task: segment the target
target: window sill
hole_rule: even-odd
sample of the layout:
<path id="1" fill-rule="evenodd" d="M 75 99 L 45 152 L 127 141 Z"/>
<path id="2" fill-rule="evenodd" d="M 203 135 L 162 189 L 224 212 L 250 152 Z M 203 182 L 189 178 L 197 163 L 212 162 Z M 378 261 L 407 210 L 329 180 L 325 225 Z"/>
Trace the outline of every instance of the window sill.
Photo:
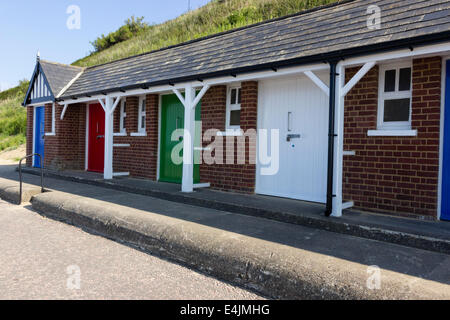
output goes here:
<path id="1" fill-rule="evenodd" d="M 131 133 L 130 135 L 133 137 L 146 137 L 147 135 L 147 133 L 145 132 L 139 132 L 135 133 Z"/>
<path id="2" fill-rule="evenodd" d="M 217 136 L 221 136 L 228 137 L 226 136 L 235 137 L 239 137 L 243 135 L 242 130 L 238 129 L 229 129 L 223 132 L 217 132 Z"/>
<path id="3" fill-rule="evenodd" d="M 45 136 L 56 136 L 56 133 L 45 133 Z"/>
<path id="4" fill-rule="evenodd" d="M 413 137 L 417 136 L 417 130 L 398 130 L 392 129 L 394 130 L 369 130 L 368 132 L 368 136 L 378 136 L 382 137 L 383 136 L 387 137 L 398 136 L 409 136 Z"/>
<path id="5" fill-rule="evenodd" d="M 125 132 L 121 132 L 117 133 L 114 133 L 114 136 L 117 137 L 126 137 L 127 135 L 127 133 Z"/>

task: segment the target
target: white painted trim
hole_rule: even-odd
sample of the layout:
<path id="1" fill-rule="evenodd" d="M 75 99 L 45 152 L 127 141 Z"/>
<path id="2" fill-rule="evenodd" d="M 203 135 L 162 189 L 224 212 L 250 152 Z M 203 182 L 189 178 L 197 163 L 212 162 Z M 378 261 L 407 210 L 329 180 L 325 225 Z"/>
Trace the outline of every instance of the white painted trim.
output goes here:
<path id="1" fill-rule="evenodd" d="M 138 103 L 138 127 L 137 125 L 139 135 L 140 136 L 146 136 L 147 129 L 146 125 L 147 119 L 147 111 L 148 107 L 146 101 L 146 96 L 139 96 Z M 145 111 L 142 110 L 142 106 L 145 101 Z M 143 124 L 142 124 L 142 119 L 143 116 L 145 116 L 145 120 Z M 138 136 L 138 135 L 133 135 L 133 133 L 130 135 L 134 136 Z M 143 125 L 143 129 L 142 126 L 142 125 Z"/>
<path id="2" fill-rule="evenodd" d="M 157 173 L 156 180 L 159 181 L 160 179 L 160 165 L 161 157 L 160 159 L 161 147 L 161 117 L 162 111 L 161 113 L 162 103 L 162 95 L 158 95 L 158 136 L 157 155 Z"/>
<path id="3" fill-rule="evenodd" d="M 131 174 L 128 172 L 114 172 L 113 174 L 113 178 L 114 177 L 129 176 Z"/>
<path id="4" fill-rule="evenodd" d="M 243 136 L 243 133 L 241 129 L 228 129 L 225 131 L 218 131 L 216 135 L 217 136 L 228 137 L 226 136 L 234 137 L 238 137 Z"/>
<path id="5" fill-rule="evenodd" d="M 417 130 L 400 130 L 394 129 L 396 130 L 368 130 L 367 136 L 368 135 L 369 137 L 376 136 L 383 137 L 383 136 L 387 137 L 391 137 L 400 136 L 398 137 L 406 136 L 410 136 L 412 137 L 417 136 L 418 133 Z"/>
<path id="6" fill-rule="evenodd" d="M 119 122 L 119 131 L 118 133 L 114 133 L 114 136 L 127 136 L 126 123 L 126 119 L 127 115 L 126 110 L 126 99 L 122 99 L 122 100 L 120 103 Z"/>
<path id="7" fill-rule="evenodd" d="M 179 89 L 174 89 L 172 90 L 183 105 L 183 107 L 186 103 L 185 99 L 180 92 Z"/>
<path id="8" fill-rule="evenodd" d="M 113 144 L 113 147 L 122 148 L 130 147 L 132 145 L 128 144 Z"/>
<path id="9" fill-rule="evenodd" d="M 196 96 L 194 100 L 191 105 L 192 108 L 196 108 L 196 107 L 199 103 L 207 91 L 209 90 L 210 86 L 211 85 L 205 84 L 198 94 Z"/>
<path id="10" fill-rule="evenodd" d="M 74 77 L 61 91 L 57 94 L 56 98 L 58 98 L 62 96 L 62 94 L 64 94 L 77 79 L 83 74 L 84 70 L 84 69 Z"/>
<path id="11" fill-rule="evenodd" d="M 67 104 L 65 104 L 62 111 L 60 118 L 61 122 L 63 120 L 66 112 L 69 105 Z"/>
<path id="12" fill-rule="evenodd" d="M 344 151 L 343 154 L 345 156 L 356 156 L 356 151 Z"/>
<path id="13" fill-rule="evenodd" d="M 450 53 L 450 42 L 426 46 L 414 47 L 413 52 L 409 49 L 405 49 L 383 53 L 375 54 L 371 54 L 364 56 L 354 58 L 350 58 L 343 61 L 343 66 L 347 66 L 345 67 L 360 65 L 369 62 L 373 62 L 398 59 L 410 57 L 414 57 L 423 56 L 423 57 L 435 55 L 441 55 Z"/>
<path id="14" fill-rule="evenodd" d="M 304 74 L 314 83 L 328 96 L 330 95 L 330 90 L 328 86 L 316 75 L 311 71 L 305 71 Z"/>
<path id="15" fill-rule="evenodd" d="M 32 153 L 35 153 L 35 144 L 36 120 L 36 106 L 33 106 L 33 130 Z M 35 165 L 35 157 L 32 157 L 32 167 L 36 166 Z"/>
<path id="16" fill-rule="evenodd" d="M 350 208 L 354 207 L 354 202 L 352 201 L 344 203 L 342 205 L 342 210 L 350 209 Z"/>
<path id="17" fill-rule="evenodd" d="M 55 109 L 56 107 L 54 102 L 52 105 L 52 115 L 51 132 L 45 132 L 44 135 L 47 136 L 56 136 L 55 129 Z"/>
<path id="18" fill-rule="evenodd" d="M 129 134 L 131 135 L 129 136 L 134 137 L 146 137 L 147 135 L 147 133 L 145 132 L 134 132 Z"/>
<path id="19" fill-rule="evenodd" d="M 439 158 L 439 166 L 438 189 L 437 217 L 437 219 L 441 221 L 442 199 L 443 175 L 443 167 L 444 143 L 445 121 L 445 112 L 446 98 L 450 99 L 450 97 L 446 97 L 446 87 L 447 65 L 447 60 L 450 60 L 450 56 L 445 56 L 442 58 L 441 89 L 441 108 L 440 131 L 440 135 Z"/>
<path id="20" fill-rule="evenodd" d="M 26 104 L 25 107 L 31 107 L 42 106 L 42 105 L 54 103 L 54 102 L 49 100 L 49 101 L 42 102 L 36 103 L 34 103 Z"/>
<path id="21" fill-rule="evenodd" d="M 193 187 L 194 189 L 205 188 L 210 188 L 211 184 L 210 186 L 210 183 L 200 183 L 198 184 L 194 184 Z"/>
<path id="22" fill-rule="evenodd" d="M 86 124 L 85 143 L 85 171 L 88 171 L 88 159 L 89 153 L 89 114 L 90 104 L 87 104 L 86 107 Z"/>

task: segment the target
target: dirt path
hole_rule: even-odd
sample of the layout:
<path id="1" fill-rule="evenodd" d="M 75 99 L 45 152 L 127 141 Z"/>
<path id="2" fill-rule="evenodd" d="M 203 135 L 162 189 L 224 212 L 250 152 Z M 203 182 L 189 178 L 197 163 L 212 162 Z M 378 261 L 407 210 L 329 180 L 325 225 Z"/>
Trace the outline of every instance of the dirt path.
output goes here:
<path id="1" fill-rule="evenodd" d="M 17 148 L 12 150 L 7 150 L 0 152 L 0 161 L 3 163 L 9 163 L 7 162 L 14 163 L 18 163 L 19 159 L 25 156 L 26 152 L 26 145 L 22 145 Z"/>

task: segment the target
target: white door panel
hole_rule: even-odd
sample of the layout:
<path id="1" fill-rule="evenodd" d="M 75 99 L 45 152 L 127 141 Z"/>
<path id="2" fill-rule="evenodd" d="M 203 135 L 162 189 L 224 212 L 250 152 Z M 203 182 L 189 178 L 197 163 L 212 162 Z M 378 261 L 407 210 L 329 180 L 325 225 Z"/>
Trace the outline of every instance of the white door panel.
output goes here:
<path id="1" fill-rule="evenodd" d="M 294 78 L 263 81 L 259 83 L 258 129 L 279 129 L 280 137 L 280 163 L 279 172 L 272 176 L 261 176 L 261 164 L 258 165 L 256 193 L 278 196 L 316 202 L 326 202 L 327 149 L 328 117 L 328 98 L 308 77 L 302 76 Z M 287 139 L 288 133 L 295 136 L 289 143 Z M 295 137 L 300 134 L 300 138 Z"/>

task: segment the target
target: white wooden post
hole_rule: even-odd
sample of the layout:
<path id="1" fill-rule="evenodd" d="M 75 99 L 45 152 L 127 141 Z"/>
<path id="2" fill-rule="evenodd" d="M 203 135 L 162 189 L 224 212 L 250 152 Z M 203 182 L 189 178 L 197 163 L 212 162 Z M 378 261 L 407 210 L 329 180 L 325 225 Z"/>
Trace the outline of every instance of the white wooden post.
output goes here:
<path id="1" fill-rule="evenodd" d="M 105 100 L 105 143 L 104 166 L 104 180 L 113 179 L 113 117 L 111 112 L 113 104 L 112 98 L 108 97 Z"/>
<path id="2" fill-rule="evenodd" d="M 100 98 L 99 101 L 105 113 L 105 135 L 104 142 L 105 140 L 104 153 L 104 179 L 109 180 L 113 179 L 114 174 L 113 173 L 113 117 L 114 111 L 121 100 L 121 96 L 117 97 L 115 101 L 113 101 L 113 97 L 107 96 L 104 103 Z"/>
<path id="3" fill-rule="evenodd" d="M 343 154 L 344 132 L 344 109 L 345 95 L 343 95 L 343 90 L 345 83 L 345 69 L 340 62 L 337 66 L 336 93 L 335 133 L 337 136 L 335 137 L 334 162 L 333 192 L 334 194 L 332 216 L 335 217 L 342 217 L 342 212 L 343 198 L 342 193 L 343 171 Z"/>
<path id="4" fill-rule="evenodd" d="M 194 156 L 193 148 L 194 150 L 193 136 L 195 132 L 195 106 L 193 104 L 195 97 L 195 90 L 191 85 L 187 85 L 185 91 L 185 104 L 184 127 L 183 154 L 183 164 L 182 187 L 182 192 L 193 192 L 193 179 Z"/>
<path id="5" fill-rule="evenodd" d="M 337 69 L 338 76 L 336 80 L 336 113 L 335 117 L 336 129 L 336 135 L 335 146 L 333 192 L 334 192 L 332 216 L 341 218 L 343 209 L 353 206 L 352 201 L 343 205 L 343 168 L 344 146 L 344 113 L 345 97 L 358 82 L 378 63 L 375 60 L 364 64 L 361 68 L 346 85 L 345 80 L 345 66 L 341 63 L 338 64 Z"/>
<path id="6" fill-rule="evenodd" d="M 185 113 L 184 114 L 184 127 L 183 150 L 183 162 L 182 185 L 182 192 L 188 193 L 193 192 L 194 188 L 193 178 L 194 172 L 194 149 L 195 127 L 195 111 L 197 105 L 209 88 L 209 85 L 205 85 L 196 97 L 196 91 L 192 84 L 188 84 L 185 88 L 185 97 L 182 96 L 178 89 L 173 89 L 173 91 L 177 96 L 184 106 Z"/>

